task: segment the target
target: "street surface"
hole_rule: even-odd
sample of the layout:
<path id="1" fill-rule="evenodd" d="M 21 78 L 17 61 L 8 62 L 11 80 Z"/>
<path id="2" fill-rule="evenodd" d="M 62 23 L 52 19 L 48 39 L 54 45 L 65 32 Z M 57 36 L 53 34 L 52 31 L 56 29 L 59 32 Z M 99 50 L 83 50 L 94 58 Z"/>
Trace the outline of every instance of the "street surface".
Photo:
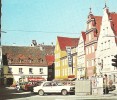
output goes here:
<path id="1" fill-rule="evenodd" d="M 0 100 L 87 100 L 85 99 L 90 100 L 92 99 L 95 100 L 93 99 L 98 100 L 108 100 L 106 99 L 111 100 L 117 100 L 117 90 L 113 91 L 108 94 L 100 96 L 94 95 L 96 96 L 91 95 L 85 96 L 81 96 L 71 95 L 63 96 L 59 94 L 57 95 L 58 94 L 53 94 L 49 95 L 39 96 L 38 94 L 34 94 L 30 92 L 26 92 L 20 91 L 21 92 L 15 91 L 17 90 L 12 87 L 0 87 Z"/>

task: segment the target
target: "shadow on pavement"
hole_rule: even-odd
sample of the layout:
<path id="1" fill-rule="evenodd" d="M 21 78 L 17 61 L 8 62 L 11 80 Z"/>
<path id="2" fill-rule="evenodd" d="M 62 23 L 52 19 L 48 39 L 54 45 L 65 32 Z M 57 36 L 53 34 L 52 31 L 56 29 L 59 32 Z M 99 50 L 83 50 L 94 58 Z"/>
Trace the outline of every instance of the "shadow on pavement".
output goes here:
<path id="1" fill-rule="evenodd" d="M 30 92 L 26 92 L 28 93 L 22 91 L 18 91 L 14 88 L 10 87 L 6 88 L 5 86 L 0 86 L 0 100 L 6 100 L 10 99 L 23 98 L 32 96 L 35 95 Z"/>

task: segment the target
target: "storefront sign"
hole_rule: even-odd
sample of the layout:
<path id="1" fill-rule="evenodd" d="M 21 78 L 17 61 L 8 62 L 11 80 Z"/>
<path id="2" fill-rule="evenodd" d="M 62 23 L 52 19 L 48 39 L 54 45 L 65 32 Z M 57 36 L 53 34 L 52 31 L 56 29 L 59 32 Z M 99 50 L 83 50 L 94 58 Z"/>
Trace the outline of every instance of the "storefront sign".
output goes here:
<path id="1" fill-rule="evenodd" d="M 68 63 L 69 67 L 72 67 L 73 66 L 73 62 L 71 61 L 73 61 L 71 53 L 71 47 L 66 47 L 67 55 L 68 59 Z"/>

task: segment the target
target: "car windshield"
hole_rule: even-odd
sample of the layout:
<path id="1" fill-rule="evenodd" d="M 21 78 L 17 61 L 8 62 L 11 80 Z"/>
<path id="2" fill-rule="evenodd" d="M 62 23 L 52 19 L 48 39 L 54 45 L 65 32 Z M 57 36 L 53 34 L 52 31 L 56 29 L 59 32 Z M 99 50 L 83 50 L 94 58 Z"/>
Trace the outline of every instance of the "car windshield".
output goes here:
<path id="1" fill-rule="evenodd" d="M 34 85 L 39 86 L 44 82 L 38 82 Z"/>

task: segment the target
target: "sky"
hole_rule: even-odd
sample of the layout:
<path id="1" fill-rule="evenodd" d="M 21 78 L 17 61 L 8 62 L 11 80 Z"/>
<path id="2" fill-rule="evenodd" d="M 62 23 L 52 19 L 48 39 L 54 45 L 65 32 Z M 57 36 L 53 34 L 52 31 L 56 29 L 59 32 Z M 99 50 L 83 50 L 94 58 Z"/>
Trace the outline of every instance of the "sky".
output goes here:
<path id="1" fill-rule="evenodd" d="M 103 16 L 103 9 L 105 5 L 105 1 L 111 12 L 117 12 L 117 8 L 116 3 L 117 5 L 117 0 L 2 0 L 2 16 L 1 20 L 2 28 L 1 44 L 4 45 L 10 45 L 25 46 L 29 46 L 32 42 L 32 40 L 36 40 L 38 44 L 44 43 L 46 45 L 51 45 L 52 41 L 55 45 L 56 43 L 57 36 L 68 37 L 77 38 L 81 35 L 81 31 L 86 31 L 86 27 L 87 25 L 86 23 L 88 15 L 90 10 L 89 11 L 90 6 L 92 9 L 92 13 L 97 16 Z"/>

